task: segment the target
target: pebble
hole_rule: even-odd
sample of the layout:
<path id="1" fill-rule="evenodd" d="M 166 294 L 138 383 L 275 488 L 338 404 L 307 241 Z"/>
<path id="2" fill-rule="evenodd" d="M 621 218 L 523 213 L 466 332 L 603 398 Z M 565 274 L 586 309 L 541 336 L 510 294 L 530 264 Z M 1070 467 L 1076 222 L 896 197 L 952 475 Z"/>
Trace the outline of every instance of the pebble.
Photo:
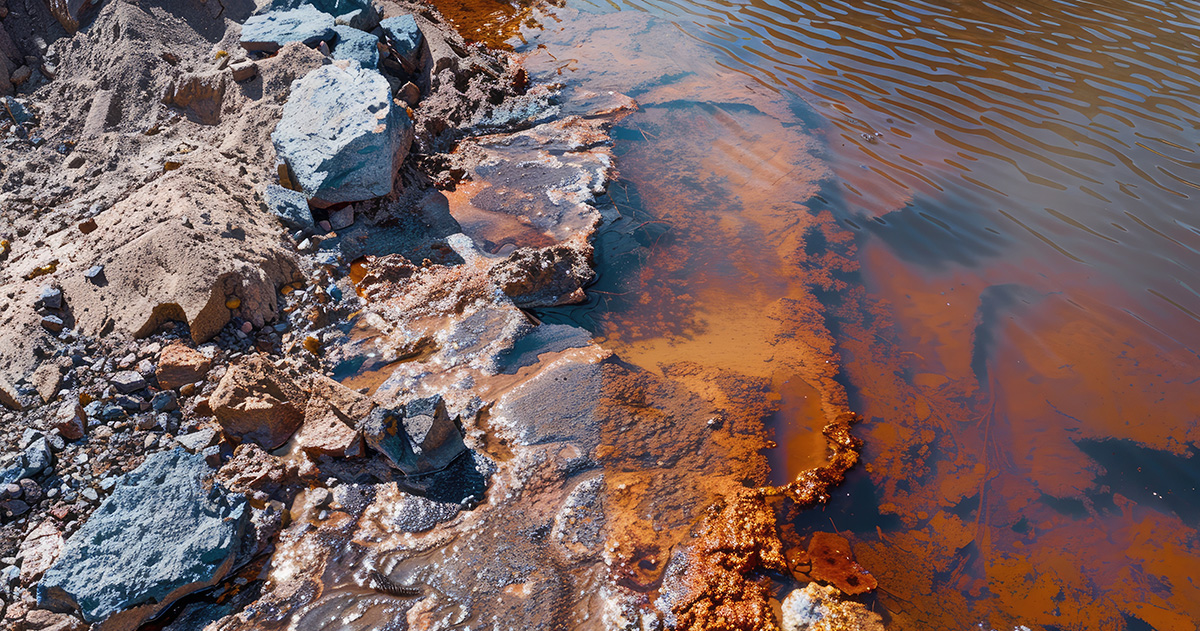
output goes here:
<path id="1" fill-rule="evenodd" d="M 39 299 L 46 308 L 57 310 L 62 307 L 62 290 L 57 287 L 48 285 L 41 288 Z"/>
<path id="2" fill-rule="evenodd" d="M 94 489 L 89 487 L 81 491 L 80 495 L 86 499 L 92 502 L 98 501 L 99 497 L 98 492 Z"/>
<path id="3" fill-rule="evenodd" d="M 113 387 L 120 393 L 127 394 L 144 389 L 147 385 L 145 380 L 142 375 L 134 371 L 124 370 L 113 375 L 109 380 Z M 132 364 L 133 360 L 128 363 Z"/>
<path id="4" fill-rule="evenodd" d="M 94 265 L 84 272 L 84 276 L 90 281 L 97 282 L 103 277 L 104 271 L 104 265 Z"/>
<path id="5" fill-rule="evenodd" d="M 65 326 L 65 325 L 62 319 L 56 316 L 49 315 L 42 318 L 41 325 L 46 329 L 52 332 L 57 333 L 61 332 Z"/>
<path id="6" fill-rule="evenodd" d="M 253 330 L 253 324 L 247 321 L 242 324 L 240 328 L 241 333 L 250 334 Z"/>

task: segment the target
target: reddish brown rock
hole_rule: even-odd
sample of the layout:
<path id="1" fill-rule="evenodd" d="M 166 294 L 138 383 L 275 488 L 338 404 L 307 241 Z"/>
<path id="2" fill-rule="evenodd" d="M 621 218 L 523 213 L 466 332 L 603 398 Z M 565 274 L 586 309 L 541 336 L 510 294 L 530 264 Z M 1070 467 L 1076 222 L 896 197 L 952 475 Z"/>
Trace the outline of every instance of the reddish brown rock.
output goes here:
<path id="1" fill-rule="evenodd" d="M 252 441 L 267 449 L 274 449 L 285 443 L 295 432 L 303 421 L 307 395 L 288 375 L 276 368 L 264 357 L 257 355 L 243 359 L 228 370 L 212 394 L 208 403 L 226 435 L 236 442 Z"/>
<path id="2" fill-rule="evenodd" d="M 21 567 L 20 578 L 22 584 L 29 585 L 39 580 L 43 574 L 53 563 L 58 557 L 62 550 L 64 543 L 63 535 L 52 520 L 45 520 L 31 531 L 24 541 L 21 548 L 21 554 L 24 560 Z"/>
<path id="3" fill-rule="evenodd" d="M 181 344 L 172 344 L 163 349 L 160 355 L 156 374 L 160 387 L 164 389 L 177 389 L 185 385 L 202 380 L 211 368 L 211 360 L 197 351 Z"/>
<path id="4" fill-rule="evenodd" d="M 52 427 L 58 430 L 60 435 L 67 440 L 73 441 L 78 440 L 86 434 L 86 415 L 78 400 L 65 403 L 61 406 L 52 423 Z"/>
<path id="5" fill-rule="evenodd" d="M 217 473 L 216 480 L 226 488 L 239 493 L 250 493 L 254 491 L 261 491 L 270 495 L 279 489 L 287 476 L 287 471 L 282 461 L 253 443 L 247 443 L 238 446 L 235 450 L 233 456 Z"/>
<path id="6" fill-rule="evenodd" d="M 33 609 L 25 617 L 23 627 L 25 631 L 83 631 L 89 627 L 80 619 L 70 615 L 57 613 L 41 609 Z"/>
<path id="7" fill-rule="evenodd" d="M 870 592 L 877 587 L 877 580 L 854 560 L 851 547 L 847 539 L 836 534 L 824 532 L 815 532 L 809 542 L 808 552 L 811 562 L 810 575 L 813 579 L 831 584 L 847 595 L 855 595 Z"/>
<path id="8" fill-rule="evenodd" d="M 317 375 L 310 384 L 311 393 L 306 410 L 304 423 L 297 437 L 298 444 L 308 453 L 314 455 L 330 455 L 342 457 L 355 457 L 363 455 L 364 449 L 362 438 L 355 428 L 360 420 L 367 416 L 374 405 L 369 397 L 358 393 L 323 375 Z"/>

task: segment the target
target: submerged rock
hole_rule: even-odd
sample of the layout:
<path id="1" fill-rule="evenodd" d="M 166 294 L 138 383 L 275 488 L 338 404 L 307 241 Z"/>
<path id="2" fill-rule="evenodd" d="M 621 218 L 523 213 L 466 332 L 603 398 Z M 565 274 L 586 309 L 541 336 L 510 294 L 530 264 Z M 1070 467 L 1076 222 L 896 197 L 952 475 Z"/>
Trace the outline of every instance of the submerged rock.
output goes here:
<path id="1" fill-rule="evenodd" d="M 393 466 L 410 475 L 443 469 L 466 450 L 461 430 L 447 412 L 445 403 L 439 395 L 411 401 L 404 405 L 393 408 L 377 407 L 363 422 L 360 427 L 366 441 L 372 448 L 386 456 Z"/>
<path id="2" fill-rule="evenodd" d="M 253 441 L 268 449 L 275 449 L 287 441 L 303 422 L 307 394 L 290 377 L 261 356 L 255 355 L 237 363 L 228 370 L 210 397 L 209 404 L 224 432 L 237 442 Z"/>
<path id="3" fill-rule="evenodd" d="M 302 5 L 290 10 L 274 11 L 265 14 L 252 16 L 244 22 L 240 42 L 242 47 L 249 51 L 275 52 L 285 44 L 298 41 L 310 46 L 314 46 L 321 42 L 329 42 L 335 37 L 333 17 L 309 5 Z"/>
<path id="4" fill-rule="evenodd" d="M 211 479 L 212 473 L 202 457 L 180 449 L 151 455 L 140 467 L 123 477 L 113 493 L 68 541 L 60 557 L 46 572 L 37 588 L 38 606 L 59 613 L 78 609 L 88 623 L 101 623 L 93 629 L 133 629 L 184 595 L 215 584 L 230 570 L 248 514 L 245 498 L 229 494 Z"/>
<path id="5" fill-rule="evenodd" d="M 394 175 L 407 154 L 412 140 L 412 125 L 403 109 L 395 105 L 388 82 L 382 75 L 372 70 L 334 64 L 314 70 L 292 84 L 291 93 L 272 138 L 277 153 L 286 161 L 304 192 L 318 206 L 366 200 L 386 195 L 392 191 Z"/>

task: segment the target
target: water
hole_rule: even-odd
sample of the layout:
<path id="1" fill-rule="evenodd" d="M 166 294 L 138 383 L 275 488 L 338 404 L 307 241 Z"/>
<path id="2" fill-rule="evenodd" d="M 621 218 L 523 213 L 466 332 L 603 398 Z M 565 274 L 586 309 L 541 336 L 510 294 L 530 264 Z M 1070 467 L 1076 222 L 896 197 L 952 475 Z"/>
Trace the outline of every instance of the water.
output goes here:
<path id="1" fill-rule="evenodd" d="M 623 218 L 598 239 L 600 278 L 585 306 L 540 313 L 544 320 L 583 323 L 629 362 L 655 372 L 688 361 L 767 380 L 778 447 L 768 453 L 776 483 L 822 461 L 819 428 L 843 385 L 851 408 L 864 415 L 865 464 L 825 510 L 800 516 L 798 530 L 839 528 L 881 584 L 877 602 L 892 628 L 1195 629 L 1200 618 L 1200 539 L 1197 532 L 1200 342 L 1200 5 L 1187 2 L 769 2 L 576 0 L 563 9 L 509 7 L 497 12 L 506 24 L 537 22 L 511 43 L 567 80 L 626 92 L 643 106 L 616 130 L 620 182 L 609 194 Z M 651 14 L 675 24 L 673 34 L 595 27 L 575 12 Z M 539 41 L 558 51 L 553 65 L 540 58 Z M 841 370 L 813 364 L 835 351 Z"/>

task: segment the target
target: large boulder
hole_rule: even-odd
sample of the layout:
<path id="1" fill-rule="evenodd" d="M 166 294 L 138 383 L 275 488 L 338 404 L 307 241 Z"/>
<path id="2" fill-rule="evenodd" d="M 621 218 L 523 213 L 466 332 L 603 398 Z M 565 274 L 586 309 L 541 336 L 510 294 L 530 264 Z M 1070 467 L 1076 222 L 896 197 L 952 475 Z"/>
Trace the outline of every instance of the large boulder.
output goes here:
<path id="1" fill-rule="evenodd" d="M 232 566 L 249 512 L 244 497 L 230 493 L 212 481 L 212 473 L 203 456 L 178 449 L 151 455 L 139 468 L 124 476 L 112 494 L 68 541 L 60 557 L 45 573 L 37 589 L 38 607 L 59 612 L 78 610 L 95 631 L 136 629 L 140 624 L 186 594 L 209 587 L 223 578 Z"/>
<path id="2" fill-rule="evenodd" d="M 335 37 L 333 17 L 309 5 L 303 5 L 294 9 L 277 11 L 249 17 L 243 25 L 240 41 L 241 46 L 248 51 L 275 52 L 287 43 L 300 42 L 312 47 L 322 42 L 332 41 Z"/>
<path id="3" fill-rule="evenodd" d="M 294 434 L 303 421 L 307 395 L 288 375 L 274 366 L 265 357 L 254 355 L 236 363 L 224 375 L 209 399 L 209 405 L 226 435 L 237 442 L 252 441 L 269 450 L 281 446 Z"/>
<path id="4" fill-rule="evenodd" d="M 362 68 L 378 69 L 380 58 L 378 44 L 380 40 L 377 36 L 349 26 L 338 25 L 334 27 L 337 34 L 337 39 L 335 47 L 332 52 L 333 58 L 339 60 L 353 60 L 358 62 Z"/>
<path id="5" fill-rule="evenodd" d="M 388 81 L 378 72 L 343 62 L 325 66 L 311 72 L 291 85 L 291 93 L 272 138 L 277 153 L 287 162 L 299 185 L 317 206 L 366 200 L 387 195 L 392 191 L 394 176 L 407 153 L 413 137 L 412 125 L 404 109 L 394 103 Z"/>

